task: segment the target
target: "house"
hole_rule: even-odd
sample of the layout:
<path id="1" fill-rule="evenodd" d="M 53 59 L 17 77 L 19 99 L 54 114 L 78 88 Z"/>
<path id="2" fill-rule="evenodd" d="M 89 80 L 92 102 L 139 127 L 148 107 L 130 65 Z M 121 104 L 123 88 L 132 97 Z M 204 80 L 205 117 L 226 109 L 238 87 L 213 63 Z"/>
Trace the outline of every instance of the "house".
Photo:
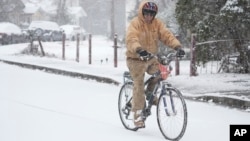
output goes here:
<path id="1" fill-rule="evenodd" d="M 84 19 L 82 18 L 87 16 L 87 15 L 83 8 L 79 6 L 76 6 L 72 7 L 68 7 L 68 12 L 71 18 L 71 24 L 80 25 L 81 25 L 81 21 Z"/>
<path id="2" fill-rule="evenodd" d="M 57 15 L 61 7 L 58 7 L 58 4 L 56 4 L 52 1 L 44 1 L 32 2 L 24 0 L 22 1 L 25 2 L 25 7 L 23 11 L 22 18 L 22 24 L 24 27 L 28 25 L 31 21 L 37 21 L 41 20 L 46 21 L 56 21 L 59 15 Z M 66 8 L 67 9 L 66 12 L 67 14 L 70 18 L 68 22 L 70 23 L 68 24 L 75 24 L 80 25 L 81 22 L 83 17 L 87 16 L 87 15 L 83 8 L 78 5 L 79 1 L 77 3 L 77 0 L 73 0 L 71 1 L 66 1 L 65 5 L 63 4 Z"/>
<path id="3" fill-rule="evenodd" d="M 71 23 L 69 24 L 81 25 L 82 22 L 84 17 L 87 17 L 87 15 L 85 11 L 80 5 L 80 1 L 78 0 L 69 0 L 71 1 L 66 1 L 67 11 L 71 18 Z"/>
<path id="4" fill-rule="evenodd" d="M 20 22 L 20 26 L 23 28 L 27 28 L 27 27 L 31 22 L 32 21 L 37 21 L 41 20 L 45 21 L 49 21 L 51 20 L 51 16 L 56 14 L 55 10 L 56 12 L 56 6 L 51 6 L 46 8 L 46 11 L 43 5 L 31 3 L 27 2 L 29 3 L 25 3 L 25 8 L 23 9 L 23 13 L 21 14 L 21 18 L 22 20 Z"/>

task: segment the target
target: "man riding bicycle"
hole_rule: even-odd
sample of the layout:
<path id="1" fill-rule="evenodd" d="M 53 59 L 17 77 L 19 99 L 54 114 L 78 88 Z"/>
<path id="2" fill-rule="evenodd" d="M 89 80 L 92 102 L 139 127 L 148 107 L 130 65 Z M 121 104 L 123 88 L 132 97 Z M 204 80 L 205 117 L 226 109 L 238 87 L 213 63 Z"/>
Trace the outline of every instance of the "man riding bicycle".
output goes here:
<path id="1" fill-rule="evenodd" d="M 150 59 L 149 61 L 150 54 L 157 54 L 158 50 L 158 42 L 160 41 L 174 49 L 179 52 L 176 54 L 184 55 L 185 53 L 181 48 L 181 44 L 171 32 L 165 27 L 164 23 L 155 17 L 158 11 L 157 5 L 153 2 L 143 0 L 140 4 L 138 12 L 138 16 L 133 19 L 130 24 L 127 30 L 126 37 L 126 45 L 127 49 L 126 53 L 127 59 L 127 65 L 134 83 L 132 105 L 132 111 L 134 114 L 134 123 L 136 127 L 140 128 L 145 127 L 144 121 L 143 121 L 141 116 L 145 103 L 145 97 L 144 93 L 149 96 L 153 90 L 155 85 L 157 82 L 158 78 L 156 78 L 151 81 L 146 89 L 146 92 L 144 92 L 144 79 L 145 72 L 152 74 L 158 71 L 159 69 L 158 67 L 159 63 L 156 58 Z M 156 105 L 158 101 L 157 96 L 154 100 L 154 104 Z"/>

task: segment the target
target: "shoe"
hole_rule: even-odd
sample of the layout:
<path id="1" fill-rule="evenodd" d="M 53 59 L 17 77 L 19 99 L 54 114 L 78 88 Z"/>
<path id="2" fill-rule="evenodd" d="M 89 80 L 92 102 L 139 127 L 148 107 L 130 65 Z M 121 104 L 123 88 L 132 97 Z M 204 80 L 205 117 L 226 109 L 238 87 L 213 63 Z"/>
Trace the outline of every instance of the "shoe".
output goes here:
<path id="1" fill-rule="evenodd" d="M 138 111 L 134 112 L 134 124 L 136 128 L 145 128 L 145 124 L 143 119 L 142 116 L 142 110 L 136 110 Z"/>

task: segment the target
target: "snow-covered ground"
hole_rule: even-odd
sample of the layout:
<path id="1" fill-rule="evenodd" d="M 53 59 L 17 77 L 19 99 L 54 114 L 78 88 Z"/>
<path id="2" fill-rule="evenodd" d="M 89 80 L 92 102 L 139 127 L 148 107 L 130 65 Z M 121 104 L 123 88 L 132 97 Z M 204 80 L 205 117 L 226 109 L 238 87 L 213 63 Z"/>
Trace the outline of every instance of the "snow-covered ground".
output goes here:
<path id="1" fill-rule="evenodd" d="M 96 141 L 104 140 L 115 141 L 122 141 L 135 140 L 140 141 L 165 140 L 158 129 L 155 108 L 153 107 L 152 115 L 147 119 L 146 128 L 135 132 L 126 130 L 121 123 L 119 118 L 117 105 L 118 95 L 120 86 L 112 85 L 62 76 L 18 67 L 6 64 L 0 62 L 0 115 L 0 141 L 81 141 L 85 140 Z M 187 100 L 188 116 L 188 123 L 186 132 L 182 139 L 184 141 L 194 141 L 198 140 L 207 141 L 229 141 L 229 128 L 231 124 L 249 124 L 250 113 L 223 107 L 210 103 L 206 103 L 191 101 Z"/>
<path id="2" fill-rule="evenodd" d="M 91 80 L 84 80 L 51 74 L 36 70 L 31 70 L 6 64 L 0 62 L 0 130 L 0 141 L 41 141 L 56 140 L 65 141 L 72 140 L 76 141 L 85 140 L 119 140 L 123 141 L 132 140 L 141 140 L 145 141 L 158 140 L 165 140 L 161 134 L 158 128 L 155 115 L 155 108 L 153 108 L 153 114 L 147 121 L 146 128 L 135 132 L 128 131 L 121 124 L 118 114 L 117 103 L 119 90 L 121 85 L 114 85 L 101 83 Z M 0 60 L 6 60 L 25 63 L 77 72 L 111 78 L 116 81 L 122 83 L 122 74 L 127 69 L 124 56 L 125 48 L 123 47 L 118 49 L 118 67 L 114 68 L 113 57 L 113 43 L 100 36 L 93 36 L 92 44 L 92 64 L 88 65 L 88 41 L 82 41 L 80 44 L 80 62 L 75 62 L 76 50 L 76 42 L 66 42 L 66 59 L 62 60 L 62 44 L 59 42 L 47 42 L 42 44 L 46 53 L 46 57 L 34 56 L 20 53 L 29 45 L 24 44 L 0 46 Z M 250 116 L 248 112 L 241 111 L 234 109 L 218 106 L 212 103 L 204 103 L 187 100 L 188 116 L 188 124 L 186 132 L 182 140 L 225 141 L 229 141 L 229 128 L 230 124 L 250 124 L 249 120 Z M 189 61 L 181 61 L 181 72 L 179 76 L 172 75 L 168 80 L 175 86 L 181 89 L 184 95 L 197 95 L 202 94 L 221 95 L 220 91 L 245 91 L 249 90 L 250 82 L 250 76 L 242 74 L 215 74 L 200 72 L 200 75 L 196 77 L 189 77 Z M 247 98 L 238 96 L 237 98 L 245 99 Z"/>

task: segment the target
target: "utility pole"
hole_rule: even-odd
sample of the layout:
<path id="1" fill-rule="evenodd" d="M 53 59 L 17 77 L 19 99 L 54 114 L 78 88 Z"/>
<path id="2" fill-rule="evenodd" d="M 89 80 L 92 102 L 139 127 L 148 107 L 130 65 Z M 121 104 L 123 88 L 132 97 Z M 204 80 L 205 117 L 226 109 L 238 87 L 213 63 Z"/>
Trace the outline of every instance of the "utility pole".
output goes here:
<path id="1" fill-rule="evenodd" d="M 113 39 L 115 30 L 115 0 L 111 0 L 111 30 L 110 39 Z"/>

